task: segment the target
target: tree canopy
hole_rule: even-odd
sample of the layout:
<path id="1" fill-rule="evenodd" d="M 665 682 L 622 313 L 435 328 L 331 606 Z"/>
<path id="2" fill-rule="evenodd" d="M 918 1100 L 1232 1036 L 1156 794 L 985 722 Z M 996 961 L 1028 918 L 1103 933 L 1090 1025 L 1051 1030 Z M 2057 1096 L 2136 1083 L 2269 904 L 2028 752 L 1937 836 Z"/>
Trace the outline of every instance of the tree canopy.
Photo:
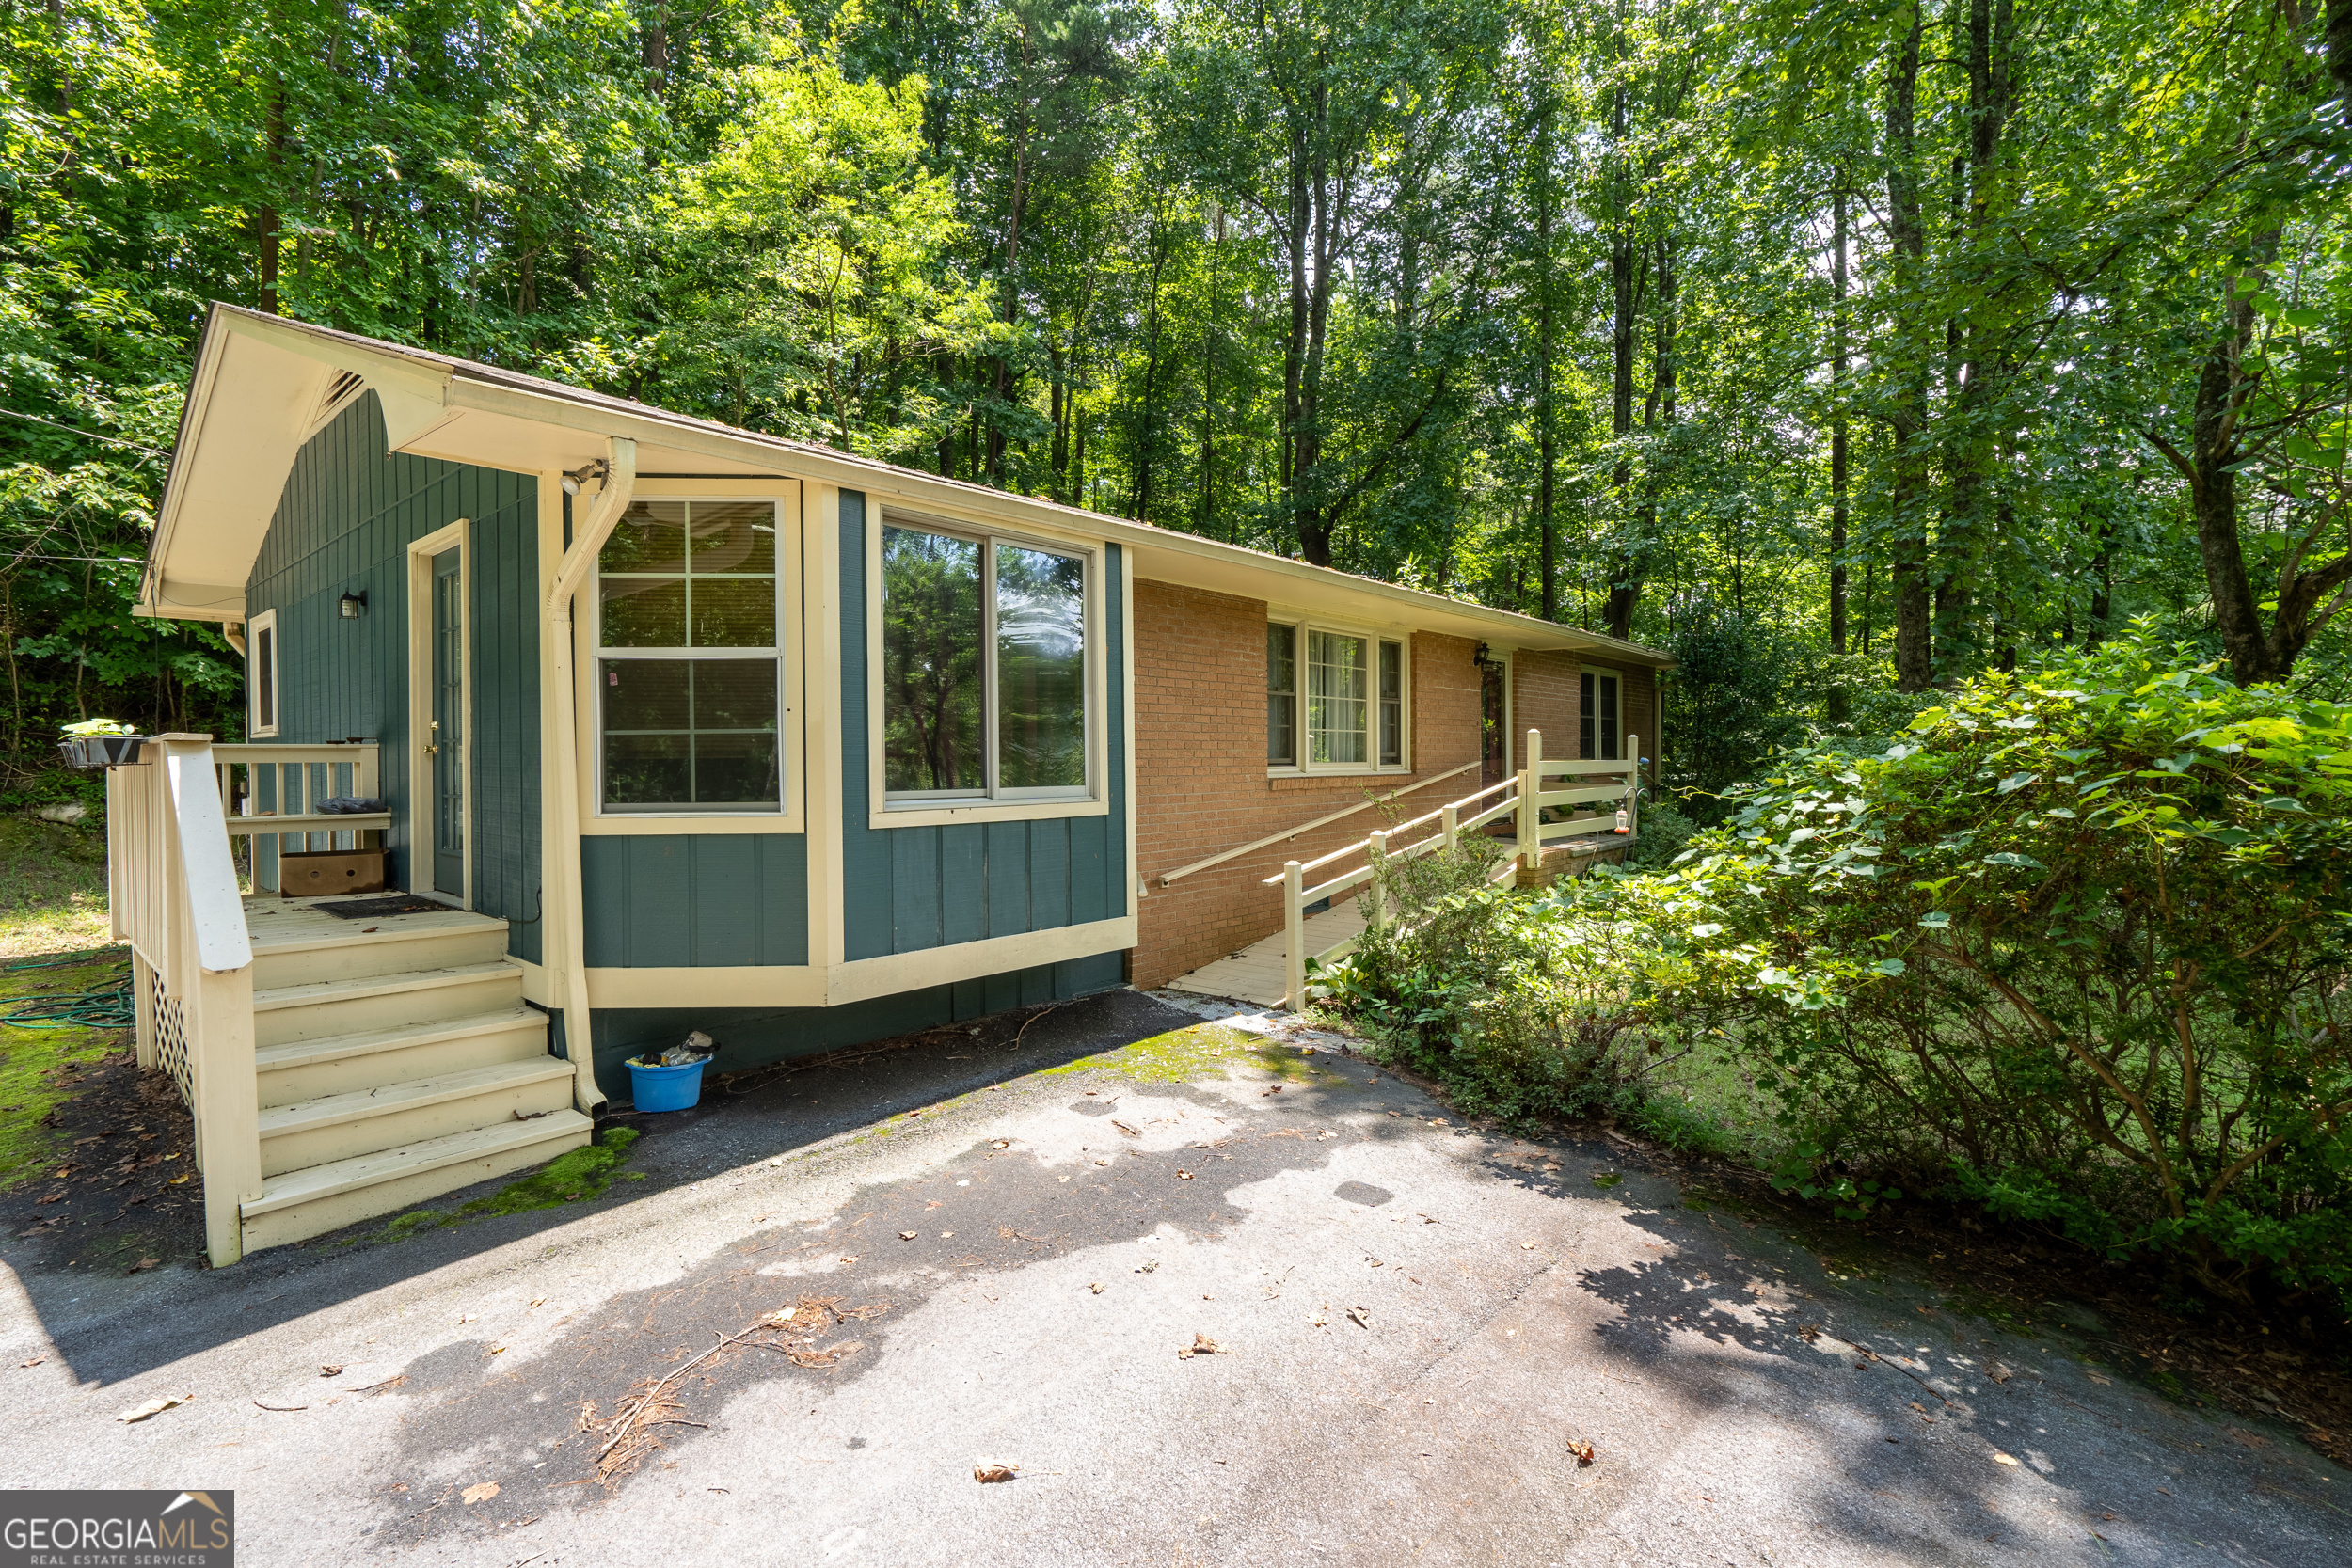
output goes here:
<path id="1" fill-rule="evenodd" d="M 1715 789 L 1797 732 L 1890 724 L 1897 697 L 2103 639 L 2143 615 L 2213 651 L 2243 684 L 2334 670 L 2352 578 L 2345 452 L 2352 357 L 2352 1 L 1946 0 L 859 0 L 795 6 L 773 0 L 3 0 L 0 60 L 0 638 L 8 647 L 7 797 L 37 797 L 53 726 L 95 713 L 231 732 L 239 666 L 210 629 L 126 617 L 205 302 L 215 298 L 563 378 L 698 414 L 1634 638 L 1681 654 L 1666 721 L 1669 774 Z"/>

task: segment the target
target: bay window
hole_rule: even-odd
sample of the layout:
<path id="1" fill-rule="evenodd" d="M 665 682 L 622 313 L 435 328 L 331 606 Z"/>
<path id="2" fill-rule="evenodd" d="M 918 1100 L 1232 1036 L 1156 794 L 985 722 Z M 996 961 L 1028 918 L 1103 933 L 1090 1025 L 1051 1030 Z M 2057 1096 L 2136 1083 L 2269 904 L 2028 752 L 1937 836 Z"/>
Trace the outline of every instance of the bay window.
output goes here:
<path id="1" fill-rule="evenodd" d="M 773 501 L 682 499 L 634 501 L 599 552 L 596 682 L 598 703 L 600 800 L 606 814 L 771 813 L 782 811 L 782 668 L 776 546 L 777 512 Z"/>
<path id="2" fill-rule="evenodd" d="M 1407 712 L 1405 642 L 1359 631 L 1304 623 L 1269 621 L 1266 644 L 1267 762 L 1270 772 L 1402 770 L 1406 765 Z"/>
<path id="3" fill-rule="evenodd" d="M 907 805 L 1088 799 L 1090 789 L 1090 557 L 1074 549 L 884 521 L 880 544 L 880 773 L 885 802 Z"/>

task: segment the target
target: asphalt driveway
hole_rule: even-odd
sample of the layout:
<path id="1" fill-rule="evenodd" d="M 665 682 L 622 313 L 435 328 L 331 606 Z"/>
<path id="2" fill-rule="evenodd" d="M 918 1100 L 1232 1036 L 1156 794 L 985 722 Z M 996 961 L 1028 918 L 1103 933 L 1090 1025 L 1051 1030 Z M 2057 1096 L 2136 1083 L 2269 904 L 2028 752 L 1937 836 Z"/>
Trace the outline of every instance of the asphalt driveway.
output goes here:
<path id="1" fill-rule="evenodd" d="M 1528 1143 L 1462 1126 L 1419 1092 L 1324 1043 L 1211 1023 L 1125 993 L 771 1084 L 721 1107 L 647 1120 L 624 1180 L 592 1202 L 377 1241 L 268 1252 L 216 1275 L 182 1266 L 103 1278 L 7 1253 L 0 1415 L 10 1485 L 233 1489 L 243 1561 L 616 1565 L 723 1552 L 725 1560 L 885 1564 L 1641 1563 L 2342 1563 L 2352 1559 L 2352 1481 L 2279 1431 L 2226 1424 L 2081 1360 L 2062 1338 L 2017 1338 L 1903 1281 L 1841 1278 L 1771 1227 L 1684 1203 L 1672 1177 L 1606 1138 Z M 138 1425 L 115 1418 L 146 1399 L 191 1399 Z M 975 1465 L 1011 1467 L 1012 1481 L 977 1482 Z"/>

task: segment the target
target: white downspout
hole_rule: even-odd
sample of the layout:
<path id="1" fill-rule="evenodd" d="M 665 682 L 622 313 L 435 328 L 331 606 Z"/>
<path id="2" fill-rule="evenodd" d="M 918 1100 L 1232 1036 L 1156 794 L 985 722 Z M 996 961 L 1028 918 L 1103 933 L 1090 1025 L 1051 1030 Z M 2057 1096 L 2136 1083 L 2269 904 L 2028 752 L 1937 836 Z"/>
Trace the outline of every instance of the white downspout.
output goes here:
<path id="1" fill-rule="evenodd" d="M 549 626 L 555 691 L 552 755 L 557 807 L 556 878 L 563 913 L 553 967 L 559 972 L 555 993 L 564 1008 L 566 1048 L 574 1066 L 576 1105 L 587 1113 L 607 1100 L 596 1080 L 584 948 L 584 903 L 581 866 L 577 686 L 573 672 L 573 599 L 632 497 L 636 474 L 636 442 L 614 436 L 610 443 L 609 469 L 593 508 L 560 562 L 543 609 Z"/>

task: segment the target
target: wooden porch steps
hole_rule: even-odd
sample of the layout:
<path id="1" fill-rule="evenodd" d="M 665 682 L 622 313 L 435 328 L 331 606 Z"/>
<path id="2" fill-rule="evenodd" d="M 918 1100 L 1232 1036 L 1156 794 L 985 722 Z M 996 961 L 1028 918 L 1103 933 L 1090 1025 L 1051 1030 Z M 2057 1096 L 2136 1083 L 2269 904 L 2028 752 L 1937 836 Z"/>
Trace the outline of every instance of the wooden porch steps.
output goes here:
<path id="1" fill-rule="evenodd" d="M 247 904 L 258 986 L 253 997 L 262 1195 L 240 1205 L 246 1250 L 289 1243 L 409 1206 L 470 1183 L 526 1168 L 591 1141 L 594 1123 L 573 1109 L 573 1069 L 548 1053 L 547 1017 L 522 1004 L 522 967 L 505 957 L 506 922 L 453 909 L 350 922 L 320 912 L 312 901 L 256 897 Z"/>
<path id="2" fill-rule="evenodd" d="M 247 1250 L 298 1241 L 360 1220 L 391 1213 L 464 1186 L 533 1166 L 590 1142 L 594 1123 L 578 1111 L 565 1109 L 528 1122 L 512 1120 L 310 1167 L 264 1180 L 262 1196 L 241 1206 Z"/>

